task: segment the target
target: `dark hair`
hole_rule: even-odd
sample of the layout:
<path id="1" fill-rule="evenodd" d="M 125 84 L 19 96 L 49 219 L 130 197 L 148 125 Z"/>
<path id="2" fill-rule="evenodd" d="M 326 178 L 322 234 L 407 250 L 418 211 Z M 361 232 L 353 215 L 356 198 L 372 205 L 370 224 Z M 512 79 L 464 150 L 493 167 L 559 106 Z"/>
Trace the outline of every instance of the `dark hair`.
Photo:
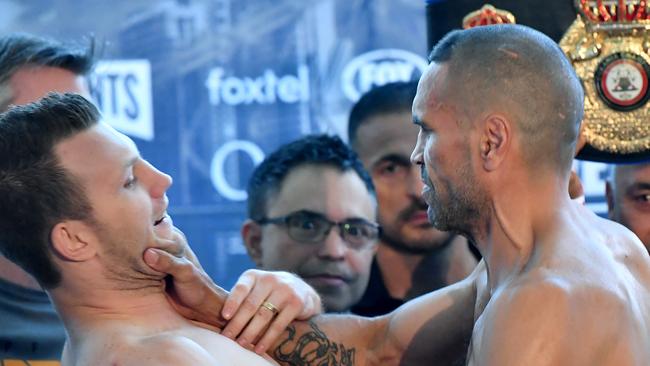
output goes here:
<path id="1" fill-rule="evenodd" d="M 266 215 L 267 204 L 272 195 L 278 193 L 285 177 L 294 169 L 300 166 L 311 164 L 327 166 L 337 168 L 343 172 L 350 170 L 354 170 L 364 183 L 370 194 L 374 197 L 376 193 L 370 176 L 355 153 L 338 136 L 318 135 L 310 135 L 281 146 L 274 152 L 267 156 L 263 162 L 255 169 L 249 181 L 247 189 L 248 195 L 248 217 L 257 221 Z"/>
<path id="2" fill-rule="evenodd" d="M 407 82 L 399 82 L 389 83 L 372 89 L 364 94 L 353 107 L 350 113 L 348 124 L 348 137 L 350 144 L 354 146 L 357 138 L 357 132 L 361 125 L 373 117 L 381 115 L 406 111 L 410 112 L 417 89 L 418 81 L 411 81 Z"/>
<path id="3" fill-rule="evenodd" d="M 453 31 L 446 35 L 431 52 L 429 60 L 447 67 L 443 98 L 450 103 L 461 103 L 457 107 L 472 117 L 488 111 L 492 106 L 497 105 L 511 114 L 525 139 L 525 157 L 530 166 L 551 164 L 568 172 L 573 159 L 575 145 L 583 112 L 583 101 L 584 95 L 581 84 L 570 62 L 556 43 L 542 33 L 521 25 L 493 25 Z"/>
<path id="4" fill-rule="evenodd" d="M 86 75 L 92 70 L 94 63 L 94 41 L 91 39 L 89 47 L 81 47 L 77 45 L 68 45 L 49 39 L 22 33 L 15 33 L 0 38 L 0 111 L 5 111 L 14 97 L 9 85 L 9 81 L 12 75 L 19 69 L 26 66 L 45 66 L 62 68 L 78 75 Z"/>
<path id="5" fill-rule="evenodd" d="M 81 96 L 73 94 L 50 94 L 41 100 L 24 106 L 17 106 L 0 115 L 0 169 L 0 251 L 9 259 L 19 265 L 33 276 L 45 288 L 51 288 L 60 284 L 61 274 L 52 259 L 50 236 L 53 226 L 65 219 L 92 220 L 91 206 L 81 185 L 60 164 L 54 151 L 56 144 L 95 125 L 99 118 L 99 113 L 95 106 Z"/>

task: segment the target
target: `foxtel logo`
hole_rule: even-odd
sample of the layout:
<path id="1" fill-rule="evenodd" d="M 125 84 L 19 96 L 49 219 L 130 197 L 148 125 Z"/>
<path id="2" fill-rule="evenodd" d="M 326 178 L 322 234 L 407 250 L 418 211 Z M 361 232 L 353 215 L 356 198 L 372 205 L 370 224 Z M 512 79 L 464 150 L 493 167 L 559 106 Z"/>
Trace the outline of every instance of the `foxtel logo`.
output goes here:
<path id="1" fill-rule="evenodd" d="M 277 76 L 273 70 L 266 69 L 260 77 L 244 77 L 226 76 L 225 70 L 221 67 L 216 67 L 211 69 L 205 83 L 209 93 L 209 100 L 212 105 L 218 105 L 222 103 L 234 106 L 242 104 L 270 104 L 281 102 L 289 104 L 308 101 L 310 96 L 309 71 L 307 65 L 299 65 L 296 75 Z"/>
<path id="2" fill-rule="evenodd" d="M 350 101 L 355 102 L 366 92 L 375 87 L 384 85 L 391 82 L 417 80 L 425 70 L 427 66 L 426 60 L 418 55 L 404 50 L 396 49 L 378 49 L 360 55 L 351 60 L 344 68 L 341 77 L 341 86 L 345 95 Z"/>

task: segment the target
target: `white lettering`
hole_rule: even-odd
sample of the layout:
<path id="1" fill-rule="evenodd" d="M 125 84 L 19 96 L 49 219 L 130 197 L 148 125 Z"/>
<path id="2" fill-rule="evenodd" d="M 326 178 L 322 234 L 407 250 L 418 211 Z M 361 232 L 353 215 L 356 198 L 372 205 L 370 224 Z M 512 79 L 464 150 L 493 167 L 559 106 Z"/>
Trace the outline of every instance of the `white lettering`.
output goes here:
<path id="1" fill-rule="evenodd" d="M 233 187 L 226 179 L 228 175 L 225 171 L 225 166 L 226 160 L 230 154 L 239 151 L 247 154 L 256 166 L 264 160 L 264 153 L 257 145 L 249 141 L 241 140 L 235 140 L 226 143 L 217 150 L 213 157 L 210 170 L 210 175 L 213 185 L 219 194 L 224 197 L 233 201 L 244 201 L 248 198 L 245 190 Z"/>
<path id="2" fill-rule="evenodd" d="M 224 69 L 220 67 L 214 67 L 209 73 L 205 85 L 208 90 L 210 103 L 215 106 L 223 103 L 235 106 L 242 104 L 272 104 L 278 101 L 289 104 L 308 101 L 310 96 L 309 70 L 306 65 L 299 65 L 296 75 L 286 75 L 279 77 L 272 70 L 268 69 L 259 77 L 255 78 L 245 77 L 241 78 L 233 76 L 226 77 Z"/>
<path id="3" fill-rule="evenodd" d="M 396 49 L 379 49 L 358 56 L 351 60 L 344 68 L 341 77 L 342 89 L 347 98 L 354 102 L 358 100 L 362 94 L 374 87 L 383 85 L 391 82 L 415 80 L 423 73 L 428 63 L 421 57 L 408 51 Z"/>
<path id="4" fill-rule="evenodd" d="M 91 96 L 104 118 L 106 122 L 118 130 L 128 135 L 150 141 L 154 139 L 154 130 L 150 65 L 148 60 L 111 60 L 98 62 L 94 72 L 89 78 L 89 87 Z"/>

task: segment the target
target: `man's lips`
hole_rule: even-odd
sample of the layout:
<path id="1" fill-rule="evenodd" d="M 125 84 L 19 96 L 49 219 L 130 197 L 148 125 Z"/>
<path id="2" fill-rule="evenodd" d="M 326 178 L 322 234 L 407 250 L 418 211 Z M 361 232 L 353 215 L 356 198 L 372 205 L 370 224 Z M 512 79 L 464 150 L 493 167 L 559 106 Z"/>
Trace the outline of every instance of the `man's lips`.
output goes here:
<path id="1" fill-rule="evenodd" d="M 409 217 L 408 222 L 414 224 L 418 225 L 423 224 L 429 224 L 427 212 L 426 210 L 418 210 Z"/>
<path id="2" fill-rule="evenodd" d="M 162 217 L 155 221 L 154 220 L 153 229 L 156 235 L 161 238 L 171 238 L 173 234 L 173 222 L 171 218 L 166 213 Z"/>
<path id="3" fill-rule="evenodd" d="M 335 287 L 339 287 L 344 286 L 352 280 L 347 277 L 338 275 L 326 274 L 316 274 L 314 275 L 302 276 L 304 280 L 305 280 L 316 287 L 328 287 L 332 286 Z"/>

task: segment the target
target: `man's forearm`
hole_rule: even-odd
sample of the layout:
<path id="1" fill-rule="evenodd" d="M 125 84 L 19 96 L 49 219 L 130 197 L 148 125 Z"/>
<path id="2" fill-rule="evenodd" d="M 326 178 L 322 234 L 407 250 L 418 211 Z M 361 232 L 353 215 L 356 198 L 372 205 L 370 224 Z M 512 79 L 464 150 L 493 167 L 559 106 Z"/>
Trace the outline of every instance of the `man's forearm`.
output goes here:
<path id="1" fill-rule="evenodd" d="M 386 319 L 378 318 L 371 319 L 358 317 L 353 315 L 333 315 L 329 314 L 316 317 L 308 321 L 293 322 L 268 353 L 278 362 L 282 365 L 292 365 L 296 366 L 311 365 L 345 366 L 362 365 L 376 365 L 383 355 L 389 348 L 385 343 Z"/>

